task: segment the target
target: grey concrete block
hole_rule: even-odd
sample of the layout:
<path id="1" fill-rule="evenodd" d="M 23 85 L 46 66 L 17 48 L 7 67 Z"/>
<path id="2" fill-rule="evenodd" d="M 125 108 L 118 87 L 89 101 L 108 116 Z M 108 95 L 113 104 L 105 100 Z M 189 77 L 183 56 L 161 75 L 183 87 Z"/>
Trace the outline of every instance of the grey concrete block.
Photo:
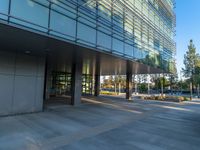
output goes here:
<path id="1" fill-rule="evenodd" d="M 43 94 L 44 80 L 45 58 L 41 56 L 34 56 L 23 54 L 19 54 L 8 52 L 4 52 L 0 51 L 0 115 L 6 115 L 20 113 L 25 113 L 29 112 L 40 111 L 42 110 L 43 102 Z"/>
<path id="2" fill-rule="evenodd" d="M 37 76 L 44 77 L 45 67 L 45 57 L 38 57 L 37 64 L 38 62 L 37 66 L 38 64 Z"/>
<path id="3" fill-rule="evenodd" d="M 14 91 L 13 108 L 13 113 L 20 113 L 33 112 L 35 108 L 35 97 L 36 81 L 36 77 L 22 76 L 16 76 L 15 79 Z"/>
<path id="4" fill-rule="evenodd" d="M 44 85 L 44 78 L 42 77 L 37 77 L 36 82 L 36 90 L 35 97 L 36 95 L 35 100 L 35 111 L 41 111 L 43 106 L 43 99 Z"/>
<path id="5" fill-rule="evenodd" d="M 15 66 L 15 53 L 12 53 L 0 52 L 0 75 L 1 73 L 4 74 L 14 74 Z"/>
<path id="6" fill-rule="evenodd" d="M 0 73 L 0 115 L 6 115 L 10 113 L 11 113 L 12 104 L 12 100 L 13 88 L 14 75 L 1 75 Z"/>
<path id="7" fill-rule="evenodd" d="M 21 75 L 36 76 L 37 74 L 37 60 L 35 56 L 31 56 L 23 54 L 19 54 L 17 55 L 16 64 L 16 75 Z"/>

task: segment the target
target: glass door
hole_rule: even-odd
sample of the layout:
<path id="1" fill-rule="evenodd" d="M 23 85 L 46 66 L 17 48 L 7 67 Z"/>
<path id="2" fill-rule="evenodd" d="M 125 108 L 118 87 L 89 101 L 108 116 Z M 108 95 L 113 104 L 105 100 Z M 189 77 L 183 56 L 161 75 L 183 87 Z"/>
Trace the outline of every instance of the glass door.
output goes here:
<path id="1" fill-rule="evenodd" d="M 61 72 L 52 72 L 52 88 L 55 93 L 56 96 L 69 95 L 71 91 L 71 73 Z"/>
<path id="2" fill-rule="evenodd" d="M 82 94 L 85 95 L 92 95 L 93 93 L 93 79 L 92 75 L 88 74 L 83 74 L 82 79 Z"/>

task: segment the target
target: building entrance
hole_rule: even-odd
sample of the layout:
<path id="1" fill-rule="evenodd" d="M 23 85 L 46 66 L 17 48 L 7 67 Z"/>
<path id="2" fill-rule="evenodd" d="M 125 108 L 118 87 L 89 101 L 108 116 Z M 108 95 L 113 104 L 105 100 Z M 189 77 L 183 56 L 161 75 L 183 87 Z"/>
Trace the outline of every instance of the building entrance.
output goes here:
<path id="1" fill-rule="evenodd" d="M 82 94 L 85 95 L 92 95 L 94 90 L 93 89 L 94 82 L 93 81 L 93 76 L 89 74 L 83 74 L 82 77 Z"/>
<path id="2" fill-rule="evenodd" d="M 72 74 L 67 72 L 59 72 L 53 71 L 51 77 L 51 84 L 50 93 L 50 97 L 55 97 L 70 96 L 71 94 L 71 90 Z M 93 87 L 94 85 L 93 76 L 89 74 L 83 74 L 82 77 L 82 94 L 85 95 L 92 95 L 94 92 Z"/>
<path id="3" fill-rule="evenodd" d="M 71 91 L 71 73 L 63 72 L 54 72 L 56 71 L 52 72 L 52 94 L 55 96 L 61 96 L 70 95 Z"/>

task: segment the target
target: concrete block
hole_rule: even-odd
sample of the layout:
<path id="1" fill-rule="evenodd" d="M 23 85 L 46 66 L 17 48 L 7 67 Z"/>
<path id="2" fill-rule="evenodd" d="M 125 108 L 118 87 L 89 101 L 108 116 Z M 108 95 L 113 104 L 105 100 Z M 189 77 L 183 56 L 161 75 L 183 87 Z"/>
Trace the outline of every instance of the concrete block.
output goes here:
<path id="1" fill-rule="evenodd" d="M 36 77 L 24 76 L 17 76 L 15 77 L 14 90 L 13 108 L 13 113 L 20 113 L 33 112 L 35 108 L 35 99 L 36 81 Z"/>
<path id="2" fill-rule="evenodd" d="M 44 85 L 44 78 L 42 77 L 37 77 L 36 82 L 36 87 L 35 91 L 36 89 L 35 98 L 35 111 L 42 111 L 43 103 L 43 99 Z"/>
<path id="3" fill-rule="evenodd" d="M 0 52 L 0 74 L 14 74 L 15 66 L 15 53 L 12 53 Z"/>
<path id="4" fill-rule="evenodd" d="M 37 74 L 37 60 L 35 56 L 31 56 L 23 54 L 19 54 L 17 55 L 16 64 L 16 75 L 21 75 L 36 76 Z"/>
<path id="5" fill-rule="evenodd" d="M 0 73 L 0 115 L 6 115 L 11 113 L 12 103 L 13 87 L 14 75 L 1 75 Z"/>

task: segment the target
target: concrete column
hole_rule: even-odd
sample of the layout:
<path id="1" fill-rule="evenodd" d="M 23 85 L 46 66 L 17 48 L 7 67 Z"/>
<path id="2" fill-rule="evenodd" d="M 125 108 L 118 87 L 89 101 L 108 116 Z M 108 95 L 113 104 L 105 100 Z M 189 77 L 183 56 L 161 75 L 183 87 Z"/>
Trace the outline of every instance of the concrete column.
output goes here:
<path id="1" fill-rule="evenodd" d="M 72 95 L 71 100 L 71 104 L 73 105 L 77 105 L 81 104 L 82 87 L 82 75 L 83 61 L 81 56 L 77 55 L 75 55 L 72 65 L 72 83 L 71 87 L 72 85 L 71 92 Z"/>
<path id="2" fill-rule="evenodd" d="M 94 93 L 95 91 L 94 96 L 99 96 L 100 92 L 100 59 L 98 55 L 96 60 L 95 75 L 95 86 Z"/>
<path id="3" fill-rule="evenodd" d="M 45 100 L 48 99 L 49 95 L 47 93 L 47 82 L 48 78 L 47 78 L 48 64 L 48 59 L 47 61 L 48 58 L 46 54 L 45 59 L 45 63 L 44 68 L 45 66 L 44 71 L 44 83 L 43 96 L 43 110 L 44 112 L 45 104 Z"/>
<path id="4" fill-rule="evenodd" d="M 127 61 L 127 65 L 125 66 L 127 66 L 126 70 L 127 68 L 126 73 L 126 99 L 131 100 L 132 92 L 132 74 L 133 76 L 132 63 L 129 61 Z"/>

